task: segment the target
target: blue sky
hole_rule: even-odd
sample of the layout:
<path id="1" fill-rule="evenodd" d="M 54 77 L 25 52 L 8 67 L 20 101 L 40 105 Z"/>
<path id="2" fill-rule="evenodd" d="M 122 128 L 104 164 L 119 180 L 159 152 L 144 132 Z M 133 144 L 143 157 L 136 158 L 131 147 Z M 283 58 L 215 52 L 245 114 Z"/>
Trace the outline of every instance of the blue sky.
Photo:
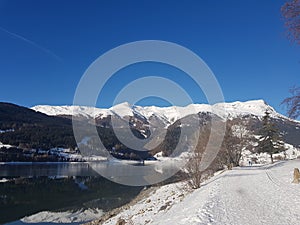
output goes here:
<path id="1" fill-rule="evenodd" d="M 81 77 L 90 64 L 102 54 L 119 45 L 138 40 L 162 40 L 176 43 L 188 48 L 200 56 L 213 71 L 222 88 L 225 100 L 229 102 L 238 100 L 263 99 L 280 112 L 285 112 L 279 103 L 289 95 L 288 90 L 291 86 L 300 84 L 300 48 L 287 40 L 279 9 L 285 1 L 251 0 L 237 0 L 215 1 L 206 0 L 196 1 L 48 1 L 30 1 L 0 0 L 0 70 L 1 78 L 0 101 L 11 102 L 25 106 L 33 106 L 39 104 L 61 105 L 72 104 L 74 92 Z M 151 71 L 152 75 L 159 74 L 175 81 L 188 91 L 196 103 L 207 102 L 203 95 L 188 78 L 174 69 L 157 64 L 153 65 L 146 64 L 129 67 L 114 76 L 106 85 L 98 102 L 98 107 L 110 107 L 117 93 L 130 81 L 146 75 Z M 145 105 L 164 105 L 166 102 L 155 99 L 145 99 L 139 103 Z"/>

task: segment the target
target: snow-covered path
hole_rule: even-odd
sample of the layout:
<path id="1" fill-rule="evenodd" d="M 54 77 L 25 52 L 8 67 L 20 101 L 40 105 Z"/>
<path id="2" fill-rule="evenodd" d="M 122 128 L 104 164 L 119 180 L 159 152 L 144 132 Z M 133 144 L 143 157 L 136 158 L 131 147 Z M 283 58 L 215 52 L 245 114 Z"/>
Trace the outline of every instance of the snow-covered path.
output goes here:
<path id="1" fill-rule="evenodd" d="M 281 162 L 272 166 L 244 168 L 237 168 L 231 171 L 227 171 L 213 178 L 207 183 L 187 197 L 181 202 L 173 206 L 170 210 L 156 218 L 151 224 L 190 224 L 241 225 L 253 224 L 272 225 L 293 225 L 300 224 L 300 185 L 291 184 L 292 176 L 294 167 L 300 167 L 300 160 L 293 160 L 295 161 Z"/>

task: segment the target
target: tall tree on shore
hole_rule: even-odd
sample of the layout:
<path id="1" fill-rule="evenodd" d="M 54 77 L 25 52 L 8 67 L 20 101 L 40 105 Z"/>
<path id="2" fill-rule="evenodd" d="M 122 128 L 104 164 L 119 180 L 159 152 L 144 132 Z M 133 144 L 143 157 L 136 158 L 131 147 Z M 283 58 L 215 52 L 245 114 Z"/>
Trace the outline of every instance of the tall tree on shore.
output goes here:
<path id="1" fill-rule="evenodd" d="M 271 158 L 271 162 L 273 163 L 273 154 L 285 151 L 284 143 L 281 138 L 281 136 L 278 129 L 275 124 L 271 121 L 270 112 L 266 111 L 264 117 L 263 116 L 262 126 L 259 133 L 260 137 L 260 138 L 258 142 L 258 152 L 265 152 L 269 154 Z"/>

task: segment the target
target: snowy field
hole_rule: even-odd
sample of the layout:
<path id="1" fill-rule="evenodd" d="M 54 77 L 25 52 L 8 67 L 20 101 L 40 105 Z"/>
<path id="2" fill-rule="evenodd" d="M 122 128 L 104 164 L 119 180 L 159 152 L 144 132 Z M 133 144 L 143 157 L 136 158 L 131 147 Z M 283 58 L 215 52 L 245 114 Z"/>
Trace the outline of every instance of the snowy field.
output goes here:
<path id="1" fill-rule="evenodd" d="M 272 165 L 235 168 L 231 171 L 226 171 L 215 176 L 203 184 L 201 188 L 191 193 L 186 190 L 183 183 L 172 184 L 164 186 L 157 190 L 149 197 L 126 209 L 116 216 L 109 219 L 103 224 L 111 224 L 115 225 L 120 218 L 125 220 L 129 224 L 180 224 L 184 225 L 189 224 L 208 225 L 251 225 L 293 225 L 300 224 L 300 185 L 292 184 L 293 170 L 296 167 L 300 168 L 300 160 L 291 160 L 278 162 Z"/>

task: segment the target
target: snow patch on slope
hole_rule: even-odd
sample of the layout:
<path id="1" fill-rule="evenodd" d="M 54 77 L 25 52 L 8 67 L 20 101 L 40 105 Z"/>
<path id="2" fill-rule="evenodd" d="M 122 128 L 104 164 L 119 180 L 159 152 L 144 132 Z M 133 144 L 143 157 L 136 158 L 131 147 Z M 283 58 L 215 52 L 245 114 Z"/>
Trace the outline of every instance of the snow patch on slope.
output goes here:
<path id="1" fill-rule="evenodd" d="M 10 148 L 14 147 L 14 146 L 7 144 L 3 144 L 1 141 L 0 143 L 0 148 L 5 147 L 6 148 Z"/>
<path id="2" fill-rule="evenodd" d="M 126 116 L 133 116 L 133 111 L 132 106 L 127 102 L 125 102 L 114 106 L 109 109 L 109 110 L 111 113 L 111 115 L 114 114 L 122 118 Z"/>
<path id="3" fill-rule="evenodd" d="M 54 224 L 81 224 L 95 219 L 100 217 L 103 213 L 103 211 L 99 209 L 86 209 L 73 212 L 75 211 L 55 212 L 45 211 L 37 213 L 33 215 L 25 217 L 18 221 L 7 223 L 7 225 L 12 225 L 31 224 L 44 224 L 49 223 Z"/>
<path id="4" fill-rule="evenodd" d="M 109 114 L 108 109 L 101 109 L 93 107 L 81 106 L 55 106 L 43 105 L 40 105 L 30 108 L 38 112 L 40 112 L 51 116 L 64 115 L 84 116 L 85 117 L 94 117 L 97 115 L 101 114 L 105 116 L 107 116 Z"/>

